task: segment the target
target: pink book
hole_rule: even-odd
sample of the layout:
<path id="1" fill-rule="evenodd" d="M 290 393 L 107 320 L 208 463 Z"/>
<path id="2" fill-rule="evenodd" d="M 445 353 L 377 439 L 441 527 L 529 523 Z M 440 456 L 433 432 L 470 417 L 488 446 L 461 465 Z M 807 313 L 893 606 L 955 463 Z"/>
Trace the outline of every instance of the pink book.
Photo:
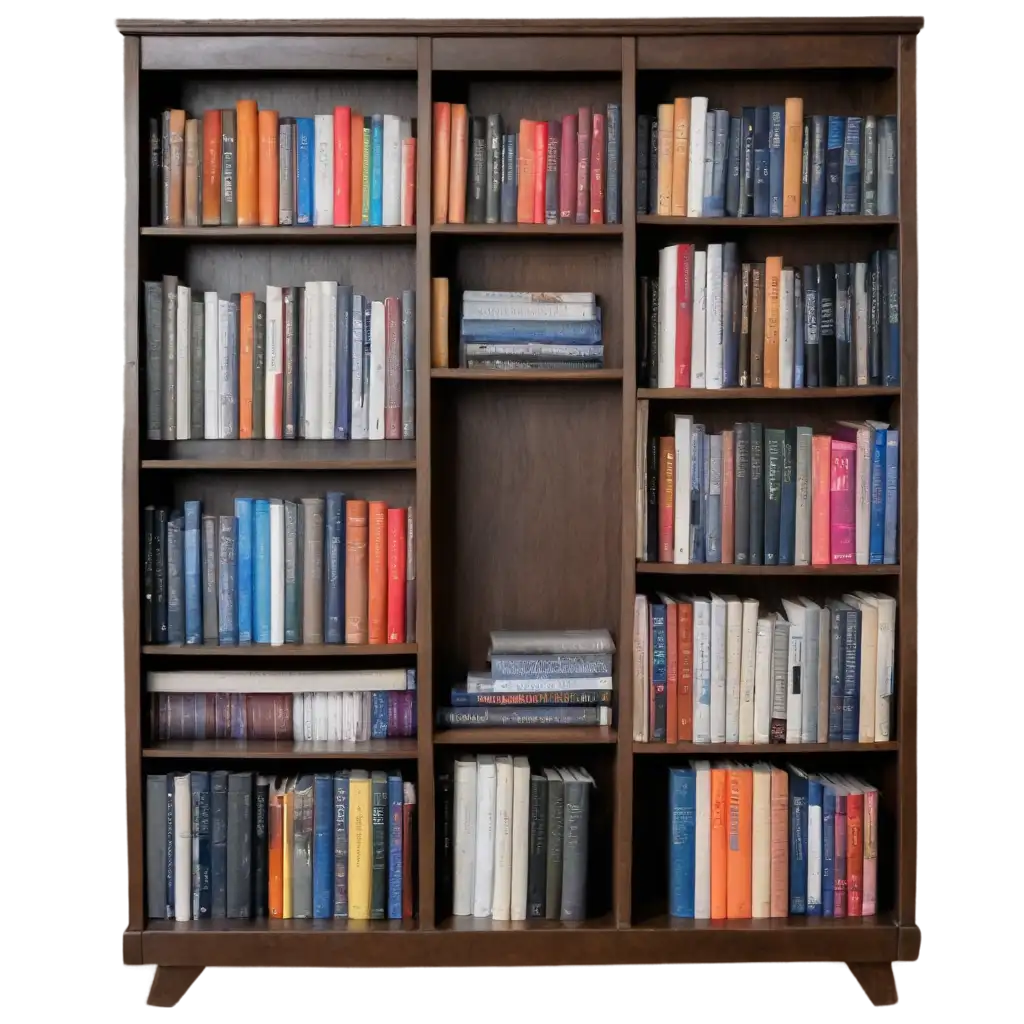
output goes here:
<path id="1" fill-rule="evenodd" d="M 862 905 L 862 916 L 870 916 L 876 914 L 877 900 L 877 838 L 878 816 L 878 790 L 872 787 L 865 787 L 864 800 L 864 833 L 863 856 Z"/>
<path id="2" fill-rule="evenodd" d="M 401 358 L 400 303 L 398 297 L 387 297 L 384 302 L 385 322 L 385 440 L 401 440 L 402 390 L 402 362 Z"/>
<path id="3" fill-rule="evenodd" d="M 846 868 L 847 850 L 847 797 L 845 788 L 836 787 L 834 865 L 834 917 L 844 919 L 847 915 L 847 872 Z"/>
<path id="4" fill-rule="evenodd" d="M 675 373 L 675 387 L 690 388 L 691 370 L 693 298 L 692 290 L 694 245 L 690 244 L 680 244 L 677 248 L 676 314 L 675 347 L 676 362 Z"/>
<path id="5" fill-rule="evenodd" d="M 564 115 L 561 121 L 561 147 L 559 177 L 559 223 L 571 223 L 575 221 L 576 205 L 577 139 L 577 119 L 575 115 Z"/>
<path id="6" fill-rule="evenodd" d="M 833 438 L 831 443 L 830 504 L 830 547 L 832 564 L 853 564 L 855 560 L 855 511 L 856 443 Z"/>
<path id="7" fill-rule="evenodd" d="M 586 224 L 590 222 L 590 205 L 589 200 L 590 174 L 591 115 L 590 106 L 579 107 L 577 127 L 577 172 L 576 223 Z"/>
<path id="8" fill-rule="evenodd" d="M 831 438 L 827 435 L 814 434 L 812 438 L 812 490 L 811 501 L 812 565 L 821 566 L 830 564 L 830 509 Z"/>

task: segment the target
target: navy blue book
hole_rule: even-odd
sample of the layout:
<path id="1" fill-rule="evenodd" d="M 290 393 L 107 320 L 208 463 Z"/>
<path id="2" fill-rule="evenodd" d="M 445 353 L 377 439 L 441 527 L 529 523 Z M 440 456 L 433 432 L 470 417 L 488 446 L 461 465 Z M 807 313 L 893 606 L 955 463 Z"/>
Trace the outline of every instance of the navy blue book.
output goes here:
<path id="1" fill-rule="evenodd" d="M 183 546 L 184 519 L 181 513 L 171 513 L 167 526 L 167 643 L 172 644 L 183 644 L 185 637 L 184 592 L 184 556 Z"/>
<path id="2" fill-rule="evenodd" d="M 887 424 L 868 421 L 874 431 L 871 467 L 870 494 L 869 564 L 880 566 L 884 561 L 885 519 L 886 493 L 887 488 L 886 477 Z"/>
<path id="3" fill-rule="evenodd" d="M 823 788 L 821 779 L 811 774 L 807 781 L 807 837 L 808 849 L 820 855 L 823 849 Z M 811 880 L 809 876 L 806 894 L 806 916 L 822 916 L 822 894 L 823 880 L 820 871 L 817 880 L 817 890 L 810 884 Z"/>
<path id="4" fill-rule="evenodd" d="M 825 782 L 822 787 L 822 871 L 821 875 L 822 893 L 822 915 L 826 917 L 834 916 L 835 847 L 835 808 L 836 796 L 834 786 Z"/>
<path id="5" fill-rule="evenodd" d="M 332 775 L 317 774 L 314 779 L 313 851 L 312 861 L 313 919 L 328 919 L 333 916 L 334 904 L 335 872 L 334 858 L 335 846 L 334 823 L 334 780 Z"/>
<path id="6" fill-rule="evenodd" d="M 835 387 L 837 383 L 838 362 L 837 347 L 837 297 L 836 266 L 832 263 L 817 264 L 819 369 L 818 380 L 821 387 Z"/>
<path id="7" fill-rule="evenodd" d="M 370 226 L 381 226 L 383 222 L 383 114 L 373 114 L 371 126 L 371 163 L 370 186 Z"/>
<path id="8" fill-rule="evenodd" d="M 821 216 L 825 214 L 825 198 L 827 121 L 825 115 L 812 115 L 810 169 L 810 216 Z"/>
<path id="9" fill-rule="evenodd" d="M 769 190 L 770 194 L 769 215 L 773 217 L 781 217 L 783 208 L 783 174 L 784 152 L 784 105 L 769 105 Z"/>
<path id="10" fill-rule="evenodd" d="M 227 864 L 228 772 L 224 770 L 210 772 L 211 788 L 211 844 L 210 848 L 211 914 L 212 918 L 227 918 Z"/>
<path id="11" fill-rule="evenodd" d="M 462 707 L 527 705 L 531 706 L 544 705 L 577 706 L 575 705 L 612 706 L 612 690 L 581 690 L 521 693 L 515 694 L 484 694 L 468 691 L 465 685 L 455 685 L 450 688 L 450 706 L 455 707 Z M 386 713 L 387 693 L 383 694 Z M 371 720 L 371 738 L 373 725 Z M 376 699 L 377 691 L 373 692 Z M 382 735 L 386 736 L 386 730 Z"/>
<path id="12" fill-rule="evenodd" d="M 339 284 L 337 295 L 336 393 L 335 426 L 334 436 L 336 440 L 346 440 L 350 439 L 351 405 L 351 380 L 352 370 L 351 347 L 353 286 Z"/>
<path id="13" fill-rule="evenodd" d="M 831 615 L 831 635 L 829 673 L 829 682 L 828 742 L 837 742 L 843 740 L 843 687 L 846 656 L 847 616 L 853 610 L 842 601 L 831 600 L 826 603 Z"/>
<path id="14" fill-rule="evenodd" d="M 236 546 L 236 559 L 237 567 L 236 578 L 237 590 L 236 605 L 238 621 L 238 641 L 240 645 L 252 644 L 254 637 L 253 608 L 254 583 L 253 578 L 253 500 L 248 498 L 236 498 L 234 504 L 237 525 Z"/>
<path id="15" fill-rule="evenodd" d="M 754 183 L 754 149 L 755 107 L 743 107 L 741 119 L 741 172 L 740 206 L 737 216 L 750 216 L 753 211 Z"/>
<path id="16" fill-rule="evenodd" d="M 344 641 L 344 554 L 345 542 L 344 523 L 345 495 L 339 492 L 328 492 L 325 499 L 323 556 L 324 562 L 324 643 L 339 644 Z"/>
<path id="17" fill-rule="evenodd" d="M 203 639 L 202 618 L 202 589 L 203 585 L 201 559 L 201 509 L 199 501 L 185 501 L 184 506 L 184 560 L 185 644 L 201 644 Z"/>
<path id="18" fill-rule="evenodd" d="M 854 116 L 846 117 L 844 138 L 840 209 L 841 214 L 858 214 L 860 210 L 861 186 L 861 133 L 863 118 Z"/>
<path id="19" fill-rule="evenodd" d="M 729 129 L 726 168 L 727 166 L 725 205 L 725 211 L 728 216 L 735 217 L 739 215 L 740 203 L 740 196 L 742 187 L 741 168 L 742 133 L 742 120 L 738 117 L 731 117 L 729 123 Z"/>
<path id="20" fill-rule="evenodd" d="M 789 911 L 790 915 L 806 915 L 808 846 L 807 841 L 808 811 L 808 776 L 801 770 L 788 764 L 789 782 Z"/>
<path id="21" fill-rule="evenodd" d="M 371 739 L 387 738 L 388 710 L 388 693 L 383 691 L 372 691 L 371 696 L 371 718 L 370 735 Z"/>
<path id="22" fill-rule="evenodd" d="M 758 217 L 766 217 L 770 215 L 771 198 L 769 140 L 769 107 L 756 107 L 753 138 L 754 170 L 753 201 L 753 216 Z M 781 214 L 781 170 L 780 172 L 780 216 Z"/>
<path id="23" fill-rule="evenodd" d="M 666 606 L 662 604 L 651 604 L 652 671 L 651 683 L 654 712 L 653 718 L 652 741 L 664 741 L 666 737 L 667 692 L 667 633 Z"/>
<path id="24" fill-rule="evenodd" d="M 192 866 L 191 895 L 193 920 L 212 917 L 211 842 L 211 786 L 210 773 L 205 771 L 192 771 L 190 778 L 192 823 Z"/>
<path id="25" fill-rule="evenodd" d="M 349 776 L 348 771 L 341 771 L 334 774 L 334 917 L 339 918 L 348 918 L 348 843 Z"/>
<path id="26" fill-rule="evenodd" d="M 695 867 L 696 771 L 692 768 L 670 768 L 669 785 L 669 914 L 673 917 L 693 919 L 695 912 Z"/>
<path id="27" fill-rule="evenodd" d="M 259 499 L 253 503 L 253 561 L 254 633 L 256 643 L 268 645 L 271 641 L 271 569 L 269 500 Z"/>
<path id="28" fill-rule="evenodd" d="M 651 116 L 642 114 L 637 117 L 636 140 L 636 213 L 642 215 L 649 213 L 647 203 L 648 198 Z"/>
<path id="29" fill-rule="evenodd" d="M 810 216 L 811 183 L 812 119 L 809 115 L 803 118 L 801 173 L 801 188 L 800 217 Z"/>
<path id="30" fill-rule="evenodd" d="M 784 429 L 783 446 L 781 506 L 780 515 L 778 565 L 793 565 L 795 560 L 796 463 L 796 448 L 797 432 L 795 426 Z"/>
<path id="31" fill-rule="evenodd" d="M 845 118 L 829 115 L 828 122 L 825 161 L 825 215 L 835 215 L 840 212 L 842 185 L 842 176 L 845 135 Z"/>
<path id="32" fill-rule="evenodd" d="M 741 320 L 740 267 L 737 242 L 726 242 L 723 247 L 723 271 L 722 275 L 723 351 L 722 387 L 739 387 L 739 347 Z"/>
<path id="33" fill-rule="evenodd" d="M 887 386 L 898 386 L 900 382 L 900 306 L 899 255 L 896 249 L 885 251 L 883 260 L 884 276 L 884 304 L 882 340 L 882 362 L 883 384 Z"/>
<path id="34" fill-rule="evenodd" d="M 842 700 L 842 734 L 841 738 L 843 742 L 857 742 L 859 738 L 859 688 L 861 645 L 861 613 L 858 609 L 847 606 L 845 621 L 845 631 Z"/>
<path id="35" fill-rule="evenodd" d="M 315 150 L 314 133 L 314 119 L 310 117 L 296 117 L 297 152 L 295 157 L 296 161 L 296 224 L 301 225 L 313 225 L 313 183 Z"/>
<path id="36" fill-rule="evenodd" d="M 725 213 L 725 200 L 727 171 L 729 126 L 730 122 L 728 110 L 717 109 L 712 112 L 714 116 L 714 139 L 709 141 L 713 145 L 712 154 L 712 188 L 710 196 L 704 196 L 703 211 L 705 217 L 722 217 Z"/>
<path id="37" fill-rule="evenodd" d="M 167 508 L 156 508 L 154 512 L 153 541 L 154 548 L 153 557 L 153 596 L 152 600 L 153 628 L 153 641 L 158 644 L 168 643 L 167 594 L 167 534 L 168 512 Z"/>
<path id="38" fill-rule="evenodd" d="M 785 430 L 776 428 L 766 428 L 764 432 L 764 465 L 765 485 L 764 508 L 764 564 L 768 566 L 779 565 L 779 559 L 784 449 L 785 443 Z"/>
<path id="39" fill-rule="evenodd" d="M 763 425 L 759 423 L 750 423 L 750 466 L 749 477 L 750 481 L 749 514 L 749 565 L 763 565 L 765 508 L 764 459 L 764 436 Z"/>
<path id="40" fill-rule="evenodd" d="M 659 128 L 656 116 L 651 119 L 650 138 L 648 184 L 648 212 L 656 215 L 658 207 L 658 158 Z"/>
<path id="41" fill-rule="evenodd" d="M 218 637 L 220 645 L 237 645 L 236 584 L 236 541 L 237 519 L 232 515 L 218 517 Z"/>
<path id="42" fill-rule="evenodd" d="M 806 387 L 818 387 L 820 382 L 820 353 L 818 323 L 818 296 L 817 267 L 813 265 L 804 265 L 802 269 L 802 290 L 803 308 L 796 311 L 798 324 L 802 319 L 803 327 L 804 355 L 804 382 Z"/>
<path id="43" fill-rule="evenodd" d="M 400 920 L 402 916 L 403 888 L 402 871 L 403 845 L 403 780 L 400 774 L 389 774 L 387 782 L 388 812 L 388 871 L 387 916 L 388 920 Z"/>

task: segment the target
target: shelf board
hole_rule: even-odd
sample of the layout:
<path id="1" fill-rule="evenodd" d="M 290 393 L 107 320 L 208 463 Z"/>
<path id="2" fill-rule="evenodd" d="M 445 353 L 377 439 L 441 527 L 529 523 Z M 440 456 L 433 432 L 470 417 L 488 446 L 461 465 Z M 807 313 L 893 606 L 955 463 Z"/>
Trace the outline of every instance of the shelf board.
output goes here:
<path id="1" fill-rule="evenodd" d="M 890 227 L 899 225 L 899 216 L 879 216 L 845 215 L 806 217 L 696 217 L 637 214 L 636 221 L 638 226 L 713 228 L 735 229 L 740 228 L 772 228 L 789 229 L 849 227 Z"/>
<path id="2" fill-rule="evenodd" d="M 227 919 L 223 918 L 185 921 L 150 919 L 145 923 L 145 933 L 187 935 L 212 935 L 221 934 L 227 937 L 242 935 L 288 935 L 344 933 L 396 933 L 417 931 L 419 927 L 417 919 L 387 920 L 357 920 L 349 918 L 314 919 L 275 919 L 269 918 Z"/>
<path id="3" fill-rule="evenodd" d="M 825 576 L 847 577 L 852 576 L 899 576 L 900 565 L 876 565 L 832 564 L 824 566 L 776 566 L 703 563 L 678 564 L 640 561 L 635 564 L 637 574 L 694 576 L 709 575 L 734 576 L 792 576 L 796 577 Z"/>
<path id="4" fill-rule="evenodd" d="M 894 399 L 900 397 L 901 389 L 897 387 L 870 386 L 807 388 L 733 388 L 711 389 L 673 388 L 637 388 L 638 399 L 719 401 L 726 400 L 758 401 L 764 400 L 800 401 L 831 400 L 845 398 L 861 398 L 884 397 Z"/>
<path id="5" fill-rule="evenodd" d="M 224 657 L 247 658 L 304 657 L 384 657 L 402 655 L 416 655 L 418 645 L 412 644 L 287 644 L 279 645 L 257 644 L 226 646 L 210 644 L 182 645 L 144 645 L 141 650 L 144 655 L 164 657 Z"/>
<path id="6" fill-rule="evenodd" d="M 704 935 L 708 933 L 744 935 L 750 936 L 766 933 L 817 933 L 822 936 L 845 932 L 861 933 L 898 928 L 892 913 L 883 913 L 867 917 L 846 917 L 840 918 L 817 916 L 794 915 L 783 918 L 706 920 L 670 917 L 667 913 L 640 918 L 629 928 L 631 932 L 657 932 L 696 933 Z M 809 959 L 823 959 L 820 955 Z"/>
<path id="7" fill-rule="evenodd" d="M 623 233 L 623 224 L 580 224 L 572 223 L 551 225 L 543 224 L 502 223 L 496 224 L 448 224 L 432 224 L 430 230 L 432 235 L 444 235 L 490 237 L 570 237 L 574 238 L 597 237 L 621 237 Z"/>
<path id="8" fill-rule="evenodd" d="M 610 930 L 615 928 L 613 917 L 609 915 L 577 921 L 566 921 L 542 919 L 530 919 L 522 921 L 506 921 L 468 916 L 448 917 L 439 924 L 438 931 L 447 932 L 499 933 L 512 932 L 558 932 L 584 930 Z"/>
<path id="9" fill-rule="evenodd" d="M 414 470 L 416 466 L 416 445 L 414 440 L 367 441 L 295 440 L 205 440 L 162 442 L 146 441 L 152 453 L 163 457 L 142 459 L 142 470 L 163 471 L 343 471 Z"/>
<path id="10" fill-rule="evenodd" d="M 619 369 L 557 370 L 544 371 L 540 370 L 506 370 L 450 368 L 433 368 L 431 372 L 431 378 L 456 381 L 514 381 L 574 383 L 600 383 L 622 381 L 623 371 Z"/>
<path id="11" fill-rule="evenodd" d="M 765 744 L 713 743 L 699 744 L 687 742 L 670 743 L 662 742 L 633 742 L 633 753 L 639 755 L 666 753 L 700 757 L 712 755 L 729 756 L 743 754 L 771 755 L 776 754 L 787 756 L 795 754 L 820 753 L 865 753 L 899 750 L 898 741 L 888 741 L 867 743 L 853 742 L 803 743 L 795 744 Z"/>
<path id="12" fill-rule="evenodd" d="M 395 737 L 358 742 L 344 741 L 300 742 L 286 741 L 220 740 L 162 741 L 144 748 L 143 758 L 154 759 L 305 760 L 349 759 L 381 760 L 392 759 L 408 759 L 417 757 L 417 738 Z"/>
<path id="13" fill-rule="evenodd" d="M 442 729 L 434 733 L 434 744 L 439 745 L 471 746 L 486 745 L 550 745 L 573 744 L 613 744 L 617 741 L 615 728 L 604 726 L 543 726 L 539 727 L 486 727 Z"/>
<path id="14" fill-rule="evenodd" d="M 228 242 L 288 243 L 303 242 L 325 242 L 332 243 L 345 242 L 364 243 L 415 242 L 416 226 L 371 227 L 367 226 L 349 227 L 278 226 L 274 227 L 201 226 L 179 227 L 152 226 L 140 228 L 140 235 L 145 238 L 181 239 L 191 241 Z"/>

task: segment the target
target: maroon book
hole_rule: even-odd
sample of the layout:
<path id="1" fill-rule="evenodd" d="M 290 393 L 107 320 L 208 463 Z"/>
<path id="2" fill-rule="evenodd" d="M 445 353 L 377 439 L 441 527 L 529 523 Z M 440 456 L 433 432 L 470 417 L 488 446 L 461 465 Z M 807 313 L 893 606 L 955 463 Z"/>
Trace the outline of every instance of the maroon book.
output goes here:
<path id="1" fill-rule="evenodd" d="M 589 223 L 590 215 L 589 193 L 590 177 L 591 111 L 589 107 L 579 107 L 577 134 L 577 170 L 576 223 L 584 224 Z"/>
<path id="2" fill-rule="evenodd" d="M 576 205 L 574 186 L 575 182 L 574 177 L 577 170 L 577 119 L 575 115 L 564 115 L 561 122 L 561 140 L 559 194 L 559 223 L 571 223 L 575 221 Z"/>

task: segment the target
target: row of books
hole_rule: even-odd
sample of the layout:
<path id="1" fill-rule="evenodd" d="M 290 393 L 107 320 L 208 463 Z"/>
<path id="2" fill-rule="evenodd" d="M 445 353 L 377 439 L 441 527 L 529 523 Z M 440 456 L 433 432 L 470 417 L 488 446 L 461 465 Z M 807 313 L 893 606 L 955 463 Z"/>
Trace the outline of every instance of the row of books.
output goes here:
<path id="1" fill-rule="evenodd" d="M 151 440 L 235 439 L 412 439 L 415 435 L 415 291 L 375 301 L 354 292 L 352 286 L 330 281 L 313 281 L 297 287 L 266 286 L 264 301 L 253 292 L 234 293 L 223 299 L 214 291 L 196 292 L 170 275 L 144 285 L 146 337 L 146 437 Z"/>
<path id="2" fill-rule="evenodd" d="M 828 434 L 815 434 L 809 426 L 774 428 L 757 423 L 736 423 L 732 428 L 713 434 L 689 415 L 673 415 L 673 433 L 662 437 L 651 424 L 648 400 L 639 400 L 637 414 L 636 558 L 650 562 L 818 566 L 831 564 L 896 565 L 899 492 L 899 432 L 880 421 L 839 421 Z"/>
<path id="3" fill-rule="evenodd" d="M 868 261 L 810 264 L 799 267 L 784 266 L 782 257 L 768 257 L 764 263 L 740 263 L 737 244 L 730 242 L 698 250 L 690 243 L 660 249 L 658 278 L 640 277 L 640 333 L 638 379 L 642 386 L 720 389 L 724 387 L 800 388 L 881 385 L 900 385 L 900 334 L 899 261 L 897 249 L 876 251 Z"/>
<path id="4" fill-rule="evenodd" d="M 893 115 L 877 116 L 804 115 L 804 101 L 798 97 L 786 98 L 784 104 L 743 107 L 739 117 L 724 109 L 709 109 L 708 97 L 682 97 L 658 106 L 656 115 L 640 114 L 637 119 L 637 213 L 687 217 L 788 217 L 851 214 L 895 216 L 898 198 L 897 118 Z"/>
<path id="5" fill-rule="evenodd" d="M 415 786 L 396 770 L 367 772 L 358 770 L 277 779 L 249 772 L 203 771 L 147 775 L 145 852 L 147 917 L 181 921 L 210 919 L 291 918 L 378 920 L 414 917 L 413 875 Z"/>
<path id="6" fill-rule="evenodd" d="M 638 742 L 763 743 L 883 742 L 889 740 L 894 683 L 896 600 L 888 595 L 857 591 L 819 604 L 809 598 L 783 599 L 779 610 L 737 596 L 675 597 L 664 594 L 636 596 L 634 610 L 634 737 Z"/>
<path id="7" fill-rule="evenodd" d="M 439 778 L 439 802 L 442 809 L 442 847 L 450 858 L 444 865 L 444 885 L 451 898 L 453 915 L 507 921 L 534 919 L 578 921 L 587 917 L 587 866 L 591 792 L 595 781 L 584 768 L 544 768 L 534 773 L 526 756 L 480 754 L 457 757 L 452 774 Z"/>
<path id="8" fill-rule="evenodd" d="M 413 642 L 415 613 L 415 563 L 412 507 L 389 508 L 385 502 L 350 499 L 340 492 L 298 500 L 235 498 L 234 515 L 203 515 L 200 501 L 185 501 L 183 510 L 147 506 L 144 511 L 144 642 L 150 644 L 227 645 L 270 644 L 396 644 Z"/>
<path id="9" fill-rule="evenodd" d="M 258 110 L 256 100 L 241 98 L 233 109 L 211 109 L 192 119 L 181 109 L 165 110 L 160 118 L 149 118 L 150 224 L 169 226 L 383 226 L 415 224 L 416 146 L 414 121 L 391 114 L 362 115 L 345 105 L 312 117 L 280 117 L 275 110 Z"/>
<path id="10" fill-rule="evenodd" d="M 762 763 L 748 765 L 725 762 L 692 761 L 688 767 L 669 769 L 669 912 L 672 917 L 709 920 L 778 918 L 787 916 L 870 917 L 877 913 L 879 793 L 875 786 L 844 775 L 810 775 L 790 765 L 785 770 Z"/>
<path id="11" fill-rule="evenodd" d="M 518 131 L 507 132 L 501 115 L 472 116 L 464 103 L 435 102 L 433 108 L 433 223 L 621 224 L 621 106 L 610 102 L 602 113 L 585 106 L 552 121 L 519 120 Z"/>

